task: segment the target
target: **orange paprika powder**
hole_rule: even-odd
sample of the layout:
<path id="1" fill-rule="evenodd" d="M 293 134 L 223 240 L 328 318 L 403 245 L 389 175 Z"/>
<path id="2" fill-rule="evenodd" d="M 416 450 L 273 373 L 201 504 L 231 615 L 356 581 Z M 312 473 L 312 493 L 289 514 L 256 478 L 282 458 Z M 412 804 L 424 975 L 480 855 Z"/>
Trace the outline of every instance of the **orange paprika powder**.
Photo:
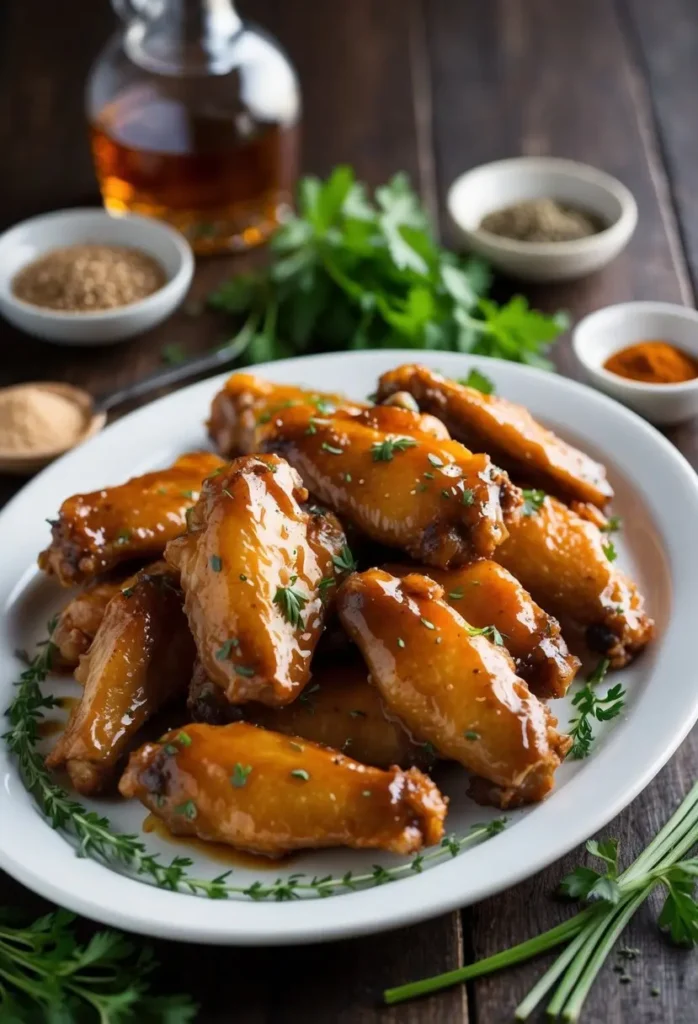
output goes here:
<path id="1" fill-rule="evenodd" d="M 611 355 L 603 364 L 605 369 L 627 379 L 649 383 L 666 384 L 683 382 L 698 377 L 698 363 L 688 355 L 669 343 L 659 340 L 643 341 L 626 347 Z"/>

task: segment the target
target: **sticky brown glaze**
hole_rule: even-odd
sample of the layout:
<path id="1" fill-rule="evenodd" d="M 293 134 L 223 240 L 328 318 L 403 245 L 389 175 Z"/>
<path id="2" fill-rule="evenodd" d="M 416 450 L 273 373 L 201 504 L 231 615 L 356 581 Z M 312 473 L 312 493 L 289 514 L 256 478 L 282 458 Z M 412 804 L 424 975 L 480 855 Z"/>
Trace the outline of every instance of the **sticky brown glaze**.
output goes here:
<path id="1" fill-rule="evenodd" d="M 253 700 L 272 705 L 287 704 L 300 693 L 310 677 L 310 661 L 324 626 L 327 601 L 339 570 L 334 565 L 346 542 L 340 525 L 332 513 L 311 515 L 300 506 L 308 496 L 296 471 L 274 455 L 241 457 L 205 481 L 201 497 L 190 515 L 187 533 L 167 545 L 166 559 L 181 575 L 187 616 L 205 672 L 233 704 Z M 290 619 L 281 591 L 290 587 L 300 598 L 299 620 Z"/>
<path id="2" fill-rule="evenodd" d="M 475 554 L 490 554 L 506 535 L 506 523 L 517 515 L 522 496 L 503 473 L 495 468 L 487 455 L 474 455 L 457 442 L 436 439 L 423 432 L 410 437 L 400 428 L 408 411 L 389 407 L 381 414 L 384 427 L 381 431 L 352 418 L 312 418 L 305 409 L 295 407 L 282 412 L 274 419 L 274 432 L 268 436 L 264 446 L 284 456 L 299 472 L 309 492 L 373 540 L 399 548 L 426 564 L 446 567 L 462 564 Z M 396 414 L 397 430 L 387 429 L 388 414 Z M 397 439 L 403 450 L 392 446 Z"/>
<path id="3" fill-rule="evenodd" d="M 563 440 L 536 421 L 526 408 L 495 395 L 488 395 L 444 377 L 435 371 L 421 365 L 405 365 L 383 375 L 379 380 L 378 399 L 383 401 L 395 392 L 406 391 L 412 394 L 421 408 L 437 416 L 445 423 L 452 435 L 474 449 L 487 451 L 498 465 L 503 465 L 517 481 L 521 475 L 535 484 L 564 497 L 590 502 L 603 508 L 614 495 L 606 476 L 605 467 Z"/>
<path id="4" fill-rule="evenodd" d="M 415 573 L 399 579 L 377 568 L 349 577 L 339 590 L 338 605 L 342 623 L 359 647 L 388 709 L 404 722 L 414 736 L 432 744 L 442 756 L 456 761 L 490 783 L 490 795 L 502 807 L 541 800 L 554 785 L 554 773 L 570 742 L 554 730 L 555 720 L 517 675 L 508 651 L 471 632 L 465 620 L 444 600 L 441 586 L 427 577 Z"/>
<path id="5" fill-rule="evenodd" d="M 345 663 L 326 664 L 314 670 L 310 682 L 299 699 L 283 708 L 272 708 L 253 702 L 240 706 L 231 705 L 225 699 L 220 690 L 208 681 L 199 664 L 195 670 L 189 693 L 188 707 L 193 719 L 211 724 L 223 724 L 240 719 L 273 731 L 310 740 L 345 753 L 361 763 L 383 768 L 397 765 L 405 769 L 414 765 L 426 767 L 434 760 L 423 744 L 413 741 L 405 728 L 395 719 L 387 716 L 380 694 L 370 683 L 365 663 L 355 655 Z"/>
<path id="6" fill-rule="evenodd" d="M 563 696 L 574 678 L 580 664 L 577 658 L 569 652 L 557 620 L 542 609 L 514 576 L 496 562 L 482 559 L 456 570 L 425 569 L 389 564 L 383 567 L 388 572 L 400 578 L 417 571 L 427 575 L 443 587 L 443 598 L 471 625 L 481 629 L 491 625 L 502 635 L 504 645 L 514 659 L 517 674 L 526 680 L 532 692 L 539 698 L 553 698 Z"/>
<path id="7" fill-rule="evenodd" d="M 396 767 L 386 771 L 369 767 L 312 742 L 295 739 L 245 723 L 222 726 L 191 724 L 164 737 L 162 742 L 147 744 L 133 755 L 119 788 L 124 796 L 138 798 L 177 835 L 189 835 L 275 858 L 297 849 L 345 846 L 357 849 L 377 849 L 404 855 L 441 841 L 447 803 L 431 780 L 414 767 L 405 772 Z M 181 732 L 188 738 L 182 744 Z"/>
<path id="8" fill-rule="evenodd" d="M 65 731 L 47 759 L 48 768 L 66 768 L 77 791 L 85 795 L 95 795 L 109 789 L 114 784 L 124 756 L 132 749 L 138 733 L 146 721 L 169 702 L 183 696 L 191 677 L 195 651 L 182 608 L 182 596 L 177 587 L 176 576 L 161 562 L 140 572 L 133 585 L 112 597 L 88 654 L 81 659 L 75 676 L 84 686 L 83 696 L 73 711 Z"/>
<path id="9" fill-rule="evenodd" d="M 268 381 L 252 373 L 235 373 L 225 383 L 222 389 L 213 399 L 210 416 L 207 425 L 210 438 L 220 453 L 227 458 L 257 452 L 268 425 L 274 414 L 293 405 L 307 406 L 319 415 L 331 413 L 340 408 L 358 412 L 365 407 L 365 403 L 354 403 L 338 394 L 305 390 L 293 385 L 283 385 Z"/>
<path id="10" fill-rule="evenodd" d="M 133 577 L 116 575 L 112 578 L 98 580 L 88 585 L 68 602 L 60 614 L 51 637 L 55 650 L 52 660 L 52 667 L 60 671 L 72 671 L 78 664 L 81 656 L 86 654 L 100 626 L 108 604 L 112 597 L 127 585 L 126 581 L 136 579 Z"/>
<path id="11" fill-rule="evenodd" d="M 148 561 L 161 556 L 168 541 L 183 531 L 187 512 L 197 500 L 203 479 L 224 464 L 218 456 L 205 452 L 196 452 L 181 456 L 172 467 L 136 477 L 121 485 L 85 494 L 74 495 L 62 503 L 57 520 L 52 524 L 52 543 L 39 556 L 39 567 L 56 576 L 62 585 L 69 586 L 86 582 L 130 560 Z"/>
<path id="12" fill-rule="evenodd" d="M 608 559 L 603 549 L 609 538 L 594 525 L 554 498 L 547 496 L 539 510 L 523 518 L 511 528 L 509 538 L 496 552 L 495 558 L 511 572 L 544 608 L 564 621 L 571 620 L 585 628 L 588 646 L 610 659 L 612 667 L 618 668 L 628 663 L 652 639 L 654 624 L 644 611 L 644 599 L 633 581 Z"/>

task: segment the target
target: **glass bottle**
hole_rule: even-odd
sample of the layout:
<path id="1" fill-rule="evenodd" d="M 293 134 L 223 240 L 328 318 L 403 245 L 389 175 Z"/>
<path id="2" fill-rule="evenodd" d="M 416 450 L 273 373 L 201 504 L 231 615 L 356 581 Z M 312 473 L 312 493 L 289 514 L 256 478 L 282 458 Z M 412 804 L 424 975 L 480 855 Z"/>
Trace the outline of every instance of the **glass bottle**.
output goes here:
<path id="1" fill-rule="evenodd" d="M 123 22 L 123 30 L 109 42 L 92 69 L 87 88 L 87 106 L 94 162 L 105 207 L 114 213 L 135 212 L 167 220 L 186 235 L 198 253 L 241 251 L 263 242 L 275 228 L 290 203 L 296 174 L 300 99 L 297 77 L 286 56 L 269 36 L 239 18 L 232 0 L 111 0 Z"/>

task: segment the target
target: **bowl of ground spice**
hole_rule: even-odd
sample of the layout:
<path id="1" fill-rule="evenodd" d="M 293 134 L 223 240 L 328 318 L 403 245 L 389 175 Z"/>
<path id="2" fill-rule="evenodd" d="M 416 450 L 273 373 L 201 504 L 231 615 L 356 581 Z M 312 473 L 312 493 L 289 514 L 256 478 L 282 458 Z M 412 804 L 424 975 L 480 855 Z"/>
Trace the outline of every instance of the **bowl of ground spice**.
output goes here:
<path id="1" fill-rule="evenodd" d="M 96 209 L 80 209 L 55 212 L 22 222 L 0 236 L 0 312 L 17 327 L 40 338 L 61 344 L 98 345 L 113 343 L 144 332 L 168 317 L 183 300 L 190 285 L 194 264 L 192 251 L 183 236 L 165 223 L 135 215 L 115 217 Z"/>
<path id="2" fill-rule="evenodd" d="M 565 159 L 520 157 L 479 166 L 458 177 L 448 192 L 447 203 L 451 217 L 471 250 L 485 257 L 499 270 L 513 277 L 535 281 L 555 281 L 576 279 L 601 269 L 617 256 L 628 243 L 637 223 L 637 206 L 631 193 L 620 181 L 593 167 Z"/>
<path id="3" fill-rule="evenodd" d="M 604 308 L 582 319 L 574 329 L 572 340 L 574 353 L 591 384 L 628 406 L 653 423 L 663 425 L 677 424 L 698 415 L 698 311 L 674 304 L 654 302 L 630 302 Z"/>

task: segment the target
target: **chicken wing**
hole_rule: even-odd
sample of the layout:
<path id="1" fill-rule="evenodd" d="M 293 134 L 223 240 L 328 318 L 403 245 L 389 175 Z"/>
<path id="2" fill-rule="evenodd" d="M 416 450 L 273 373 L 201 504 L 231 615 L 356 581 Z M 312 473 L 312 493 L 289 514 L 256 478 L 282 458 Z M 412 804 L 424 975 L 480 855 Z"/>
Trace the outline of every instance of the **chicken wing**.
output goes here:
<path id="1" fill-rule="evenodd" d="M 415 736 L 432 744 L 441 755 L 457 761 L 487 782 L 487 797 L 503 807 L 541 800 L 554 785 L 554 773 L 570 743 L 554 729 L 555 721 L 518 676 L 509 653 L 470 626 L 443 598 L 442 586 L 427 577 L 415 574 L 399 579 L 379 569 L 349 576 L 341 588 L 337 600 L 342 623 L 361 650 L 389 711 L 399 717 Z"/>
<path id="2" fill-rule="evenodd" d="M 193 720 L 217 725 L 243 720 L 273 731 L 313 741 L 346 753 L 361 763 L 383 768 L 395 765 L 405 768 L 415 765 L 425 768 L 434 760 L 425 745 L 412 740 L 407 731 L 396 719 L 387 716 L 379 693 L 370 683 L 365 663 L 354 656 L 351 660 L 314 668 L 310 682 L 299 699 L 282 708 L 274 708 L 253 702 L 240 706 L 230 705 L 221 690 L 208 680 L 200 664 L 195 669 L 189 693 L 188 707 Z"/>
<path id="3" fill-rule="evenodd" d="M 220 452 L 226 457 L 259 452 L 266 436 L 274 430 L 274 419 L 287 408 L 303 407 L 309 416 L 320 418 L 331 416 L 351 417 L 359 416 L 363 422 L 381 429 L 382 408 L 352 401 L 338 394 L 305 390 L 294 386 L 274 384 L 252 374 L 238 373 L 230 377 L 222 390 L 214 398 L 208 425 L 209 435 Z M 438 438 L 449 438 L 448 430 L 437 418 L 400 404 L 400 411 L 393 416 L 391 429 L 404 433 L 423 432 Z M 400 402 L 406 401 L 404 397 L 397 396 Z"/>
<path id="4" fill-rule="evenodd" d="M 194 724 L 165 736 L 161 742 L 147 744 L 133 755 L 119 788 L 124 796 L 138 798 L 177 835 L 191 835 L 275 858 L 297 849 L 340 846 L 408 854 L 441 841 L 447 804 L 434 784 L 416 768 L 382 770 L 364 765 L 310 741 L 301 741 L 240 722 L 223 726 Z"/>
<path id="5" fill-rule="evenodd" d="M 187 510 L 196 502 L 204 478 L 224 464 L 218 456 L 204 451 L 182 455 L 170 468 L 156 471 L 132 479 L 122 485 L 90 493 L 74 495 L 63 502 L 57 520 L 52 523 L 52 544 L 39 555 L 39 566 L 48 573 L 56 575 L 64 587 L 88 581 L 130 560 L 138 559 L 142 563 L 161 556 L 167 542 L 184 530 Z"/>
<path id="6" fill-rule="evenodd" d="M 76 790 L 83 795 L 93 795 L 110 788 L 125 756 L 145 722 L 170 701 L 185 694 L 192 672 L 195 650 L 182 609 L 182 597 L 177 587 L 177 580 L 162 562 L 139 573 L 134 584 L 112 598 L 88 654 L 81 659 L 75 677 L 84 684 L 84 694 L 72 713 L 66 729 L 47 759 L 47 767 L 54 768 L 65 767 Z"/>
<path id="7" fill-rule="evenodd" d="M 52 667 L 61 671 L 72 671 L 78 664 L 81 656 L 87 652 L 98 630 L 109 602 L 133 577 L 122 576 L 106 579 L 99 579 L 88 585 L 68 602 L 60 614 L 50 637 L 55 650 L 52 660 Z"/>
<path id="8" fill-rule="evenodd" d="M 449 379 L 424 366 L 406 365 L 384 374 L 380 379 L 378 390 L 379 402 L 396 392 L 406 391 L 413 395 L 420 407 L 442 419 L 454 437 L 475 449 L 487 451 L 497 464 L 510 471 L 514 479 L 521 479 L 567 498 L 590 502 L 602 507 L 614 496 L 603 466 L 560 438 L 537 422 L 525 408 L 495 395 L 488 395 Z"/>
<path id="9" fill-rule="evenodd" d="M 277 412 L 295 405 L 302 405 L 314 410 L 319 415 L 328 415 L 340 407 L 359 412 L 366 403 L 355 403 L 337 394 L 305 390 L 295 386 L 276 384 L 250 373 L 238 373 L 231 376 L 214 398 L 207 427 L 211 439 L 221 454 L 227 458 L 257 452 L 265 427 Z"/>
<path id="10" fill-rule="evenodd" d="M 543 607 L 564 620 L 572 620 L 585 628 L 588 646 L 609 658 L 613 668 L 622 667 L 650 641 L 655 626 L 644 610 L 644 600 L 635 583 L 609 560 L 604 550 L 604 536 L 597 527 L 554 498 L 547 496 L 538 509 L 525 516 L 511 528 L 509 538 L 496 551 L 495 558 L 512 573 Z"/>
<path id="11" fill-rule="evenodd" d="M 274 705 L 289 703 L 299 694 L 309 679 L 311 658 L 324 626 L 327 596 L 334 587 L 346 541 L 340 525 L 331 513 L 311 515 L 300 506 L 307 496 L 296 471 L 274 455 L 240 457 L 204 483 L 201 497 L 190 515 L 187 533 L 167 545 L 166 559 L 181 575 L 187 615 L 207 677 L 222 689 L 233 704 L 253 700 Z"/>
<path id="12" fill-rule="evenodd" d="M 503 473 L 494 467 L 486 455 L 474 455 L 457 442 L 436 439 L 422 432 L 412 436 L 385 428 L 390 413 L 402 424 L 407 410 L 386 407 L 382 414 L 383 430 L 361 423 L 357 417 L 319 419 L 310 415 L 307 409 L 296 407 L 281 412 L 274 420 L 274 430 L 264 442 L 264 447 L 283 456 L 297 469 L 310 492 L 374 540 L 405 550 L 410 556 L 427 564 L 447 567 L 464 563 L 474 554 L 489 555 L 506 534 L 506 523 L 517 515 L 522 496 Z"/>
<path id="13" fill-rule="evenodd" d="M 424 573 L 444 588 L 443 598 L 471 625 L 480 628 L 491 626 L 501 635 L 505 647 L 513 657 L 517 672 L 528 684 L 533 693 L 539 698 L 562 697 L 574 678 L 580 663 L 569 651 L 561 633 L 559 622 L 537 605 L 518 580 L 496 562 L 482 559 L 456 570 L 423 569 L 391 564 L 384 566 L 386 571 L 401 578 L 415 572 Z"/>

